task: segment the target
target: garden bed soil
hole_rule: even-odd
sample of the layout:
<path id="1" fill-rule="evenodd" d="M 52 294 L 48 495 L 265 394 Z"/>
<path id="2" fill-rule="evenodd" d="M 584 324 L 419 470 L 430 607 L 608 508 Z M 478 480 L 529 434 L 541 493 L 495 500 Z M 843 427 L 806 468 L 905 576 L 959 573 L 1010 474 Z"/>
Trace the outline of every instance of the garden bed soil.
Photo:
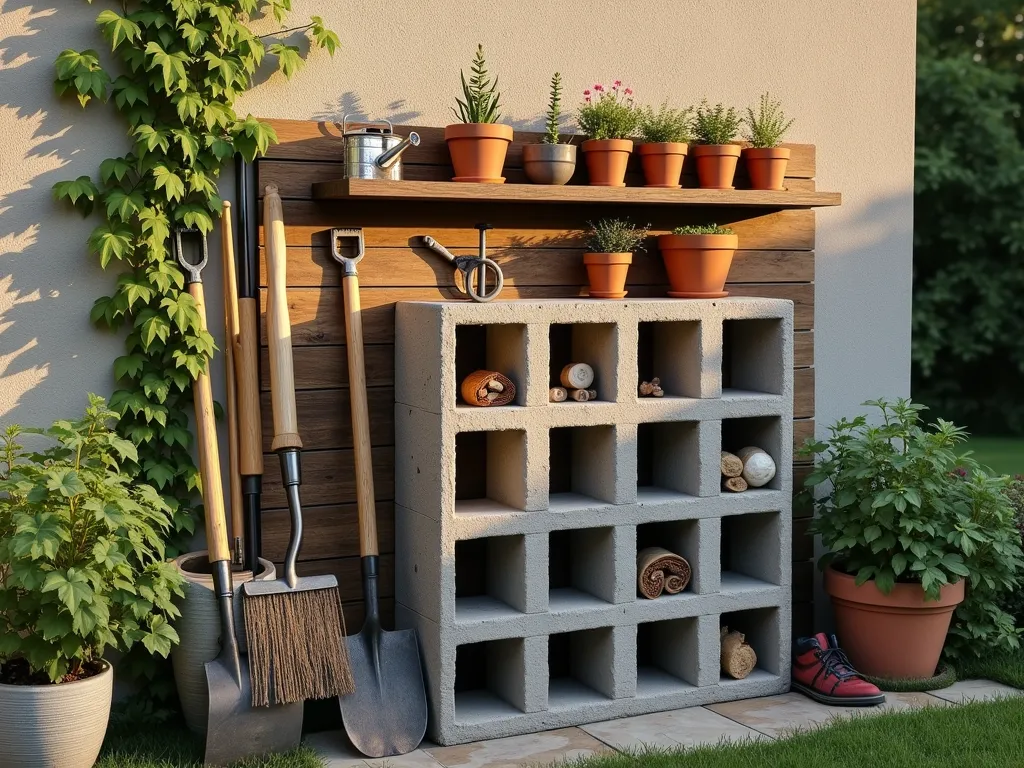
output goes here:
<path id="1" fill-rule="evenodd" d="M 32 672 L 28 662 L 22 658 L 15 658 L 0 665 L 0 684 L 25 686 L 46 685 L 53 684 L 45 672 Z M 90 678 L 103 672 L 106 667 L 103 661 L 96 660 L 83 663 L 76 671 L 70 672 L 60 679 L 56 684 L 69 683 Z"/>

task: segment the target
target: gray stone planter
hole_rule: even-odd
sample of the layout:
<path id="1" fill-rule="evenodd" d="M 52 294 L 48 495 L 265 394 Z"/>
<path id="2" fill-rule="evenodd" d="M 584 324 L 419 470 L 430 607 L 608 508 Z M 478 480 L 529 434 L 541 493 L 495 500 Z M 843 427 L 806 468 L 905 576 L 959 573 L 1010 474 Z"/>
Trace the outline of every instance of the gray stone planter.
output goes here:
<path id="1" fill-rule="evenodd" d="M 57 685 L 22 686 L 0 684 L 0 764 L 7 768 L 91 768 L 98 757 L 108 724 L 113 690 L 113 668 L 107 662 L 103 673 L 83 680 Z"/>
<path id="2" fill-rule="evenodd" d="M 552 185 L 565 185 L 571 178 L 575 170 L 576 160 L 576 146 L 568 144 L 528 144 L 523 146 L 523 164 L 526 175 L 532 183 Z"/>

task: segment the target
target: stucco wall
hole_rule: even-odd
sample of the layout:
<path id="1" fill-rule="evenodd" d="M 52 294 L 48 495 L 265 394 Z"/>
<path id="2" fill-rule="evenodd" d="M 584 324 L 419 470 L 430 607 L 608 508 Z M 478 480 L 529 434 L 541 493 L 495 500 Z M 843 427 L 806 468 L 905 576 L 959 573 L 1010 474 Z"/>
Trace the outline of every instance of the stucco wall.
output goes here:
<path id="1" fill-rule="evenodd" d="M 551 71 L 562 71 L 570 105 L 580 90 L 598 80 L 624 79 L 643 101 L 689 103 L 704 97 L 744 106 L 768 88 L 797 120 L 789 138 L 818 145 L 818 188 L 843 191 L 844 206 L 818 212 L 816 302 L 816 391 L 819 428 L 871 397 L 909 392 L 915 0 L 678 0 L 674 3 L 600 0 L 521 0 L 504 4 L 419 0 L 414 3 L 336 3 L 323 0 L 295 0 L 294 21 L 318 13 L 339 33 L 343 47 L 333 59 L 318 53 L 290 85 L 275 75 L 248 94 L 237 107 L 259 116 L 300 119 L 339 118 L 345 111 L 428 125 L 444 125 L 458 91 L 458 67 L 467 65 L 479 40 L 501 80 L 506 120 L 520 127 L 538 127 Z M 113 282 L 88 257 L 83 244 L 93 224 L 51 203 L 50 186 L 57 180 L 95 173 L 99 162 L 121 146 L 124 132 L 105 107 L 83 111 L 52 96 L 52 61 L 63 48 L 103 47 L 92 20 L 107 3 L 78 0 L 0 0 L 0 422 L 41 423 L 79 410 L 86 391 L 110 392 L 110 362 L 121 350 L 121 340 L 90 328 L 88 308 Z M 210 269 L 211 317 L 220 317 L 219 285 Z M 234 186 L 226 176 L 222 191 L 230 198 Z"/>

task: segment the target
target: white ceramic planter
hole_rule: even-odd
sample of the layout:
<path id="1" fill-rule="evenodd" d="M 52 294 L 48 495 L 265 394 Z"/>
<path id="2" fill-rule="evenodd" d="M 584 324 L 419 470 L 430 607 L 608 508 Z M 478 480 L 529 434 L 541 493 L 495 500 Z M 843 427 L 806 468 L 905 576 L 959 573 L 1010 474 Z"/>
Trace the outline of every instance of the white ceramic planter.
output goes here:
<path id="1" fill-rule="evenodd" d="M 113 686 L 113 667 L 106 662 L 106 669 L 98 675 L 82 680 L 58 685 L 24 686 L 0 684 L 0 764 L 6 768 L 91 768 L 97 759 L 106 732 L 111 706 Z"/>

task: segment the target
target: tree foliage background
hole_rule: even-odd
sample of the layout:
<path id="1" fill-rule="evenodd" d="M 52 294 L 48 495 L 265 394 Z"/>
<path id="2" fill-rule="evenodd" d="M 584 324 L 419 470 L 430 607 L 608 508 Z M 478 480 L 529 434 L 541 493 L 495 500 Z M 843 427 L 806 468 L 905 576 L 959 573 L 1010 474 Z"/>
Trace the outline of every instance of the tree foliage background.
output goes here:
<path id="1" fill-rule="evenodd" d="M 919 0 L 914 239 L 913 386 L 915 398 L 930 404 L 938 414 L 964 424 L 977 434 L 1024 434 L 1024 147 L 1021 130 L 1021 108 L 1024 96 L 1024 2 L 1003 0 Z"/>

